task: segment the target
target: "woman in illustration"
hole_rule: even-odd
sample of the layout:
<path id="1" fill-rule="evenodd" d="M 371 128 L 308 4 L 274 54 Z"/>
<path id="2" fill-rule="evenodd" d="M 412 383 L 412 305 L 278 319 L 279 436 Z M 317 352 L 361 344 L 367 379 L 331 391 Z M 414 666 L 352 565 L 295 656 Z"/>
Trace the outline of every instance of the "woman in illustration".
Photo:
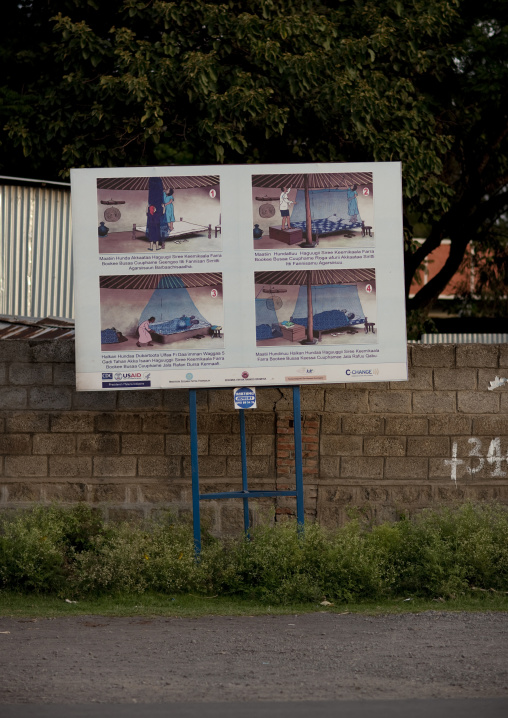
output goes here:
<path id="1" fill-rule="evenodd" d="M 161 249 L 160 224 L 160 217 L 157 213 L 156 207 L 153 205 L 148 206 L 147 219 L 147 235 L 150 243 L 149 248 L 150 251 Z"/>
<path id="2" fill-rule="evenodd" d="M 351 222 L 356 223 L 358 220 L 358 215 L 359 213 L 357 201 L 358 194 L 356 190 L 357 190 L 357 185 L 355 184 L 349 186 L 347 191 L 348 209 L 348 214 L 351 220 Z"/>
<path id="3" fill-rule="evenodd" d="M 154 346 L 151 340 L 151 336 L 149 330 L 149 325 L 155 322 L 155 317 L 151 316 L 150 318 L 146 320 L 139 324 L 138 329 L 139 340 L 135 343 L 139 347 L 146 345 L 149 346 Z"/>
<path id="4" fill-rule="evenodd" d="M 174 189 L 170 188 L 168 193 L 164 192 L 163 194 L 164 200 L 164 205 L 166 218 L 170 231 L 172 231 L 174 226 L 173 224 L 175 220 L 174 207 Z"/>

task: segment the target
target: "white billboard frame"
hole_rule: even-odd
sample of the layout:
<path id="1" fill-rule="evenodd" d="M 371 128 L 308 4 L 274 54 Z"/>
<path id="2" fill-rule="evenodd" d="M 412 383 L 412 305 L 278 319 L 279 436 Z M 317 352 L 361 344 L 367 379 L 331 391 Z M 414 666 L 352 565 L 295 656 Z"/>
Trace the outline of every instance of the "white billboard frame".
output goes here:
<path id="1" fill-rule="evenodd" d="M 404 289 L 401 166 L 398 162 L 76 169 L 71 171 L 76 321 L 76 374 L 78 391 L 290 385 L 407 380 L 407 358 Z"/>

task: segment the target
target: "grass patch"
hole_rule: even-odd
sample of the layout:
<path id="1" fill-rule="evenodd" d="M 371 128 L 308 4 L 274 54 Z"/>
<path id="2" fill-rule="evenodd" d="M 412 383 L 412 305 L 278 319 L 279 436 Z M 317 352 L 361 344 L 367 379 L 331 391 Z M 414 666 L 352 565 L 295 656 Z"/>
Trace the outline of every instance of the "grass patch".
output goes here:
<path id="1" fill-rule="evenodd" d="M 84 504 L 70 509 L 38 506 L 19 515 L 0 517 L 0 599 L 16 605 L 32 600 L 65 611 L 94 612 L 105 610 L 137 611 L 140 605 L 159 615 L 200 615 L 218 613 L 249 615 L 251 611 L 292 613 L 319 610 L 355 611 L 354 607 L 380 606 L 381 612 L 446 607 L 456 610 L 478 610 L 483 606 L 502 611 L 508 597 L 508 511 L 498 504 L 466 504 L 453 509 L 425 511 L 411 519 L 371 527 L 357 518 L 333 532 L 316 525 L 306 526 L 304 538 L 299 538 L 292 523 L 260 527 L 252 533 L 252 539 L 220 540 L 205 533 L 199 562 L 195 561 L 191 527 L 168 516 L 154 522 L 108 524 L 92 509 Z M 322 607 L 323 598 L 335 606 Z"/>
<path id="2" fill-rule="evenodd" d="M 16 618 L 47 618 L 94 615 L 108 617 L 157 617 L 196 618 L 204 616 L 246 616 L 299 615 L 313 613 L 378 615 L 416 613 L 433 610 L 480 612 L 491 611 L 508 611 L 508 597 L 490 594 L 485 596 L 463 597 L 441 601 L 420 599 L 388 599 L 355 603 L 346 603 L 325 607 L 315 603 L 296 603 L 284 605 L 271 605 L 234 597 L 219 597 L 209 598 L 187 595 L 179 595 L 174 598 L 158 594 L 148 593 L 141 596 L 105 596 L 81 600 L 74 604 L 67 604 L 64 599 L 52 596 L 36 595 L 29 596 L 5 591 L 0 593 L 0 616 Z"/>

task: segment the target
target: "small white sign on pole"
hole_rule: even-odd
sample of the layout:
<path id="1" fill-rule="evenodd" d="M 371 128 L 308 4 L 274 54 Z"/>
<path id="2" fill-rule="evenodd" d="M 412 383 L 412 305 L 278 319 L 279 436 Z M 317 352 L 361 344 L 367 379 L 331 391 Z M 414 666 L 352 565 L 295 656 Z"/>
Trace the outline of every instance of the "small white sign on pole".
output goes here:
<path id="1" fill-rule="evenodd" d="M 257 408 L 256 399 L 256 389 L 253 387 L 239 387 L 234 389 L 234 409 L 253 409 Z"/>

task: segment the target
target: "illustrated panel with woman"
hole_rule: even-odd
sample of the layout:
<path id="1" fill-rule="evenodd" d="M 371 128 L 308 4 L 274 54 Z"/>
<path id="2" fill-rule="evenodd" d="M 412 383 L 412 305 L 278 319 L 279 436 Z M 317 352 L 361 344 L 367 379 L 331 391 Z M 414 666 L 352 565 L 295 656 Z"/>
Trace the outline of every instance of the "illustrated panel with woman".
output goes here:
<path id="1" fill-rule="evenodd" d="M 348 214 L 350 217 L 352 222 L 357 222 L 357 219 L 359 212 L 357 200 L 358 195 L 357 191 L 357 185 L 353 184 L 348 187 L 347 195 L 348 205 Z"/>
<path id="2" fill-rule="evenodd" d="M 164 190 L 163 196 L 166 220 L 170 231 L 174 229 L 175 214 L 174 211 L 174 189 L 170 188 L 167 194 Z"/>
<path id="3" fill-rule="evenodd" d="M 139 348 L 144 345 L 153 346 L 152 338 L 149 330 L 151 324 L 155 323 L 155 317 L 151 316 L 146 320 L 140 323 L 138 327 L 138 332 L 139 338 L 136 344 Z"/>

